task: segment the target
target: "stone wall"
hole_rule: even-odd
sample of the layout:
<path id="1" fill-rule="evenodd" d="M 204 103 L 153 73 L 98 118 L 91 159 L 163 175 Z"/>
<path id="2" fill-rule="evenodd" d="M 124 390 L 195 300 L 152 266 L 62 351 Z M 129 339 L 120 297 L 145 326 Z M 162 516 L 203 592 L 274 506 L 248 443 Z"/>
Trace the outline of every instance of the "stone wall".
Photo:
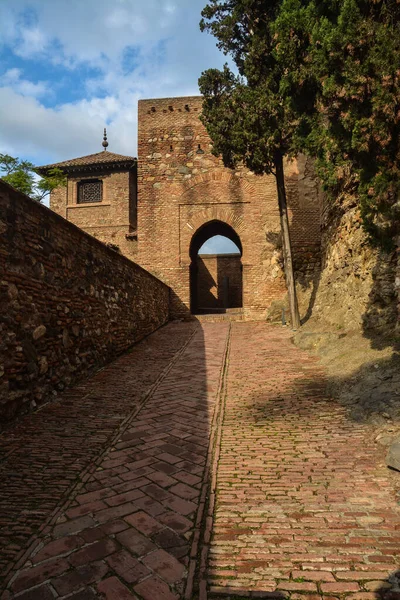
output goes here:
<path id="1" fill-rule="evenodd" d="M 198 255 L 197 260 L 197 297 L 195 303 L 198 309 L 217 308 L 237 308 L 242 306 L 242 267 L 240 254 L 236 255 L 228 254 L 213 255 Z M 228 278 L 228 284 L 224 284 L 224 278 Z"/>
<path id="2" fill-rule="evenodd" d="M 138 249 L 137 262 L 167 283 L 174 291 L 171 309 L 174 316 L 185 317 L 190 314 L 190 277 L 191 263 L 190 248 L 192 239 L 201 228 L 214 221 L 226 224 L 234 230 L 241 241 L 243 273 L 243 312 L 247 319 L 265 319 L 272 302 L 284 299 L 286 289 L 282 268 L 281 254 L 280 225 L 275 178 L 271 176 L 258 177 L 243 167 L 231 170 L 224 167 L 221 158 L 213 156 L 211 141 L 199 118 L 202 110 L 202 97 L 193 97 L 139 101 L 138 186 Z M 301 273 L 302 285 L 307 288 L 314 276 L 314 268 L 319 268 L 320 214 L 318 191 L 309 161 L 300 156 L 300 159 L 287 164 L 285 169 L 293 244 L 297 271 Z"/>
<path id="3" fill-rule="evenodd" d="M 397 319 L 396 328 L 399 329 L 400 327 L 400 237 L 398 237 L 396 241 L 396 247 L 397 245 L 396 254 L 396 269 L 395 284 L 395 288 L 397 307 Z"/>
<path id="4" fill-rule="evenodd" d="M 98 241 L 50 210 L 13 189 L 0 181 L 0 421 L 5 421 L 55 396 L 58 391 L 103 365 L 166 322 L 169 316 L 169 288 L 138 266 Z"/>

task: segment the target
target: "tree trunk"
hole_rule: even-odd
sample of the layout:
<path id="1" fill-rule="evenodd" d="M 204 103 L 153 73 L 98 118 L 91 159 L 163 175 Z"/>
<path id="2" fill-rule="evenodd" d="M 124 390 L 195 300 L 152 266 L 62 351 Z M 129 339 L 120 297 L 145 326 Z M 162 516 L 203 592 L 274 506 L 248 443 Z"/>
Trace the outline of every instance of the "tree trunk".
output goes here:
<path id="1" fill-rule="evenodd" d="M 282 235 L 285 273 L 288 292 L 292 328 L 297 329 L 301 326 L 298 306 L 293 268 L 292 256 L 287 206 L 285 186 L 283 162 L 283 157 L 281 153 L 277 152 L 275 158 L 276 177 L 278 198 Z"/>

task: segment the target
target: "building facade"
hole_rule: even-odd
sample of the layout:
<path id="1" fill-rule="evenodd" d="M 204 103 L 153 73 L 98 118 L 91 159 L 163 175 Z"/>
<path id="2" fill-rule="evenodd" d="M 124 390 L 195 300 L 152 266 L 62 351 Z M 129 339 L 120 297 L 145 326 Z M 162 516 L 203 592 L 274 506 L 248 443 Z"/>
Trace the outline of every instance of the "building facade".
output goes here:
<path id="1" fill-rule="evenodd" d="M 173 317 L 188 317 L 192 314 L 209 310 L 241 309 L 245 319 L 266 319 L 272 303 L 283 299 L 286 293 L 282 264 L 280 225 L 275 178 L 271 176 L 257 176 L 244 167 L 233 170 L 224 167 L 221 158 L 213 156 L 211 141 L 201 120 L 202 97 L 187 97 L 139 101 L 138 159 L 117 155 L 108 151 L 41 168 L 42 173 L 51 166 L 58 166 L 66 172 L 68 179 L 67 187 L 57 189 L 51 196 L 51 208 L 102 241 L 119 248 L 121 252 L 169 285 L 171 289 L 171 311 Z M 307 286 L 319 264 L 320 234 L 320 207 L 318 187 L 311 165 L 304 156 L 286 165 L 285 171 L 295 269 L 299 284 Z M 238 249 L 237 254 L 211 257 L 198 256 L 203 243 L 215 235 L 223 235 L 235 243 Z"/>

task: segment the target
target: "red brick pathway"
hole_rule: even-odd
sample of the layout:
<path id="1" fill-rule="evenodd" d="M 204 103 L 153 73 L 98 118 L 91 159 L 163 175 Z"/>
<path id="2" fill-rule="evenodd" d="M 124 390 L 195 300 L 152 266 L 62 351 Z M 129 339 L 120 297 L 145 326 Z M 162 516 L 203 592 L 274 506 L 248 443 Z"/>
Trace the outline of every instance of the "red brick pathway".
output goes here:
<path id="1" fill-rule="evenodd" d="M 130 413 L 138 407 L 143 397 L 168 365 L 173 357 L 188 339 L 194 329 L 193 325 L 181 324 L 171 324 L 135 346 L 131 351 L 87 381 L 62 394 L 61 400 L 45 406 L 2 434 L 0 438 L 0 479 L 1 483 L 0 504 L 0 576 L 18 558 L 29 539 L 58 505 L 87 465 L 106 447 L 108 442 Z"/>
<path id="2" fill-rule="evenodd" d="M 200 576 L 200 600 L 214 596 L 235 597 L 291 596 L 291 600 L 348 597 L 352 600 L 371 600 L 377 589 L 391 589 L 391 600 L 397 600 L 395 586 L 386 581 L 399 564 L 400 538 L 400 515 L 393 486 L 369 427 L 349 421 L 345 409 L 324 397 L 324 376 L 315 359 L 291 345 L 289 331 L 260 324 L 232 323 L 228 361 L 225 354 L 230 323 L 204 323 L 202 327 L 192 324 L 170 324 L 82 385 L 63 395 L 62 400 L 26 417 L 19 425 L 0 436 L 0 446 L 3 450 L 1 512 L 1 557 L 9 569 L 2 600 L 93 599 L 191 600 L 198 597 L 196 582 Z M 208 475 L 209 449 L 214 450 L 210 482 Z M 27 540 L 39 529 L 28 550 L 23 553 Z"/>
<path id="3" fill-rule="evenodd" d="M 84 462 L 84 451 L 102 452 L 66 502 L 33 542 L 27 556 L 9 574 L 3 598 L 20 598 L 24 600 L 45 600 L 56 597 L 83 600 L 97 597 L 126 599 L 139 597 L 145 600 L 171 600 L 182 596 L 187 581 L 192 582 L 197 549 L 192 536 L 209 442 L 209 431 L 217 399 L 229 324 L 215 325 L 172 324 L 157 333 L 79 388 L 63 397 L 64 404 L 48 406 L 25 419 L 10 442 L 16 452 L 21 451 L 20 464 L 13 467 L 20 483 L 14 485 L 6 504 L 11 514 L 12 494 L 17 491 L 15 517 L 22 507 L 28 531 L 49 513 L 52 492 L 60 502 L 59 483 L 52 485 L 51 478 L 66 479 L 65 486 L 79 473 Z M 112 442 L 103 429 L 106 423 L 110 435 L 111 426 L 107 419 L 116 419 L 114 427 L 120 424 L 122 416 L 129 418 Z M 3 540 L 20 531 L 20 523 L 14 527 L 8 517 Z M 30 443 L 29 452 L 33 457 L 22 460 L 24 431 Z M 35 502 L 28 500 L 31 482 L 29 468 L 33 475 Z M 49 420 L 54 431 L 50 437 L 42 435 Z M 61 418 L 62 435 L 55 432 L 55 420 Z M 63 456 L 66 464 L 66 475 L 61 470 Z M 143 369 L 147 372 L 146 386 L 141 374 Z M 63 452 L 57 452 L 56 441 L 63 446 Z M 69 453 L 77 453 L 79 460 L 73 460 Z M 194 329 L 195 335 L 184 345 Z M 38 483 L 44 474 L 41 490 Z"/>
<path id="4" fill-rule="evenodd" d="M 377 597 L 375 592 L 392 589 L 390 598 L 400 598 L 400 572 L 396 583 L 394 574 L 400 567 L 400 507 L 397 503 L 393 481 L 383 463 L 383 451 L 375 443 L 370 427 L 350 421 L 344 408 L 324 396 L 324 376 L 315 359 L 290 345 L 289 332 L 260 324 L 234 323 L 232 329 L 221 445 L 218 463 L 216 509 L 209 555 L 208 579 L 213 593 L 232 593 L 247 597 L 252 590 L 257 598 L 272 592 L 298 599 L 300 594 L 335 598 L 344 594 L 355 600 L 369 600 Z M 392 574 L 393 584 L 387 581 Z M 400 475 L 396 480 L 400 489 Z"/>

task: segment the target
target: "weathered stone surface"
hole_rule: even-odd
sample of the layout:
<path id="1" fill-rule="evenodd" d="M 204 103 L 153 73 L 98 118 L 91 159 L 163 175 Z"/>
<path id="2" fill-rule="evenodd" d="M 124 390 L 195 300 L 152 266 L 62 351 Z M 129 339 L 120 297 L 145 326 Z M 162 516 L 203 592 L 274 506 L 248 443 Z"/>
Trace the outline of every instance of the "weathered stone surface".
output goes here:
<path id="1" fill-rule="evenodd" d="M 388 466 L 399 471 L 400 471 L 400 439 L 394 442 L 393 442 L 389 448 L 386 460 L 387 467 Z"/>
<path id="2" fill-rule="evenodd" d="M 8 287 L 8 293 L 10 300 L 14 300 L 17 299 L 18 295 L 18 289 L 15 284 L 10 283 Z"/>
<path id="3" fill-rule="evenodd" d="M 99 368 L 166 322 L 169 316 L 169 291 L 166 285 L 123 256 L 111 250 L 58 215 L 1 182 L 0 187 L 0 220 L 8 226 L 5 234 L 0 237 L 0 349 L 1 378 L 0 383 L 0 422 L 10 419 L 54 397 L 54 393 Z"/>
<path id="4" fill-rule="evenodd" d="M 45 335 L 47 330 L 45 326 L 44 325 L 40 325 L 34 330 L 32 336 L 35 341 L 39 340 L 39 339 Z"/>
<path id="5" fill-rule="evenodd" d="M 367 336 L 385 333 L 393 333 L 400 314 L 398 309 L 400 289 L 396 289 L 395 281 L 400 269 L 400 261 L 394 252 L 385 252 L 372 246 L 362 225 L 356 200 L 351 198 L 339 198 L 333 203 L 324 198 L 322 205 L 321 230 L 321 260 L 322 266 L 321 275 L 314 281 L 314 302 L 312 308 L 313 319 L 321 321 L 326 328 L 333 327 L 345 330 L 363 330 Z"/>
<path id="6" fill-rule="evenodd" d="M 47 358 L 48 357 L 44 356 L 40 358 L 39 363 L 40 373 L 43 374 L 47 372 L 48 370 L 48 363 Z"/>

